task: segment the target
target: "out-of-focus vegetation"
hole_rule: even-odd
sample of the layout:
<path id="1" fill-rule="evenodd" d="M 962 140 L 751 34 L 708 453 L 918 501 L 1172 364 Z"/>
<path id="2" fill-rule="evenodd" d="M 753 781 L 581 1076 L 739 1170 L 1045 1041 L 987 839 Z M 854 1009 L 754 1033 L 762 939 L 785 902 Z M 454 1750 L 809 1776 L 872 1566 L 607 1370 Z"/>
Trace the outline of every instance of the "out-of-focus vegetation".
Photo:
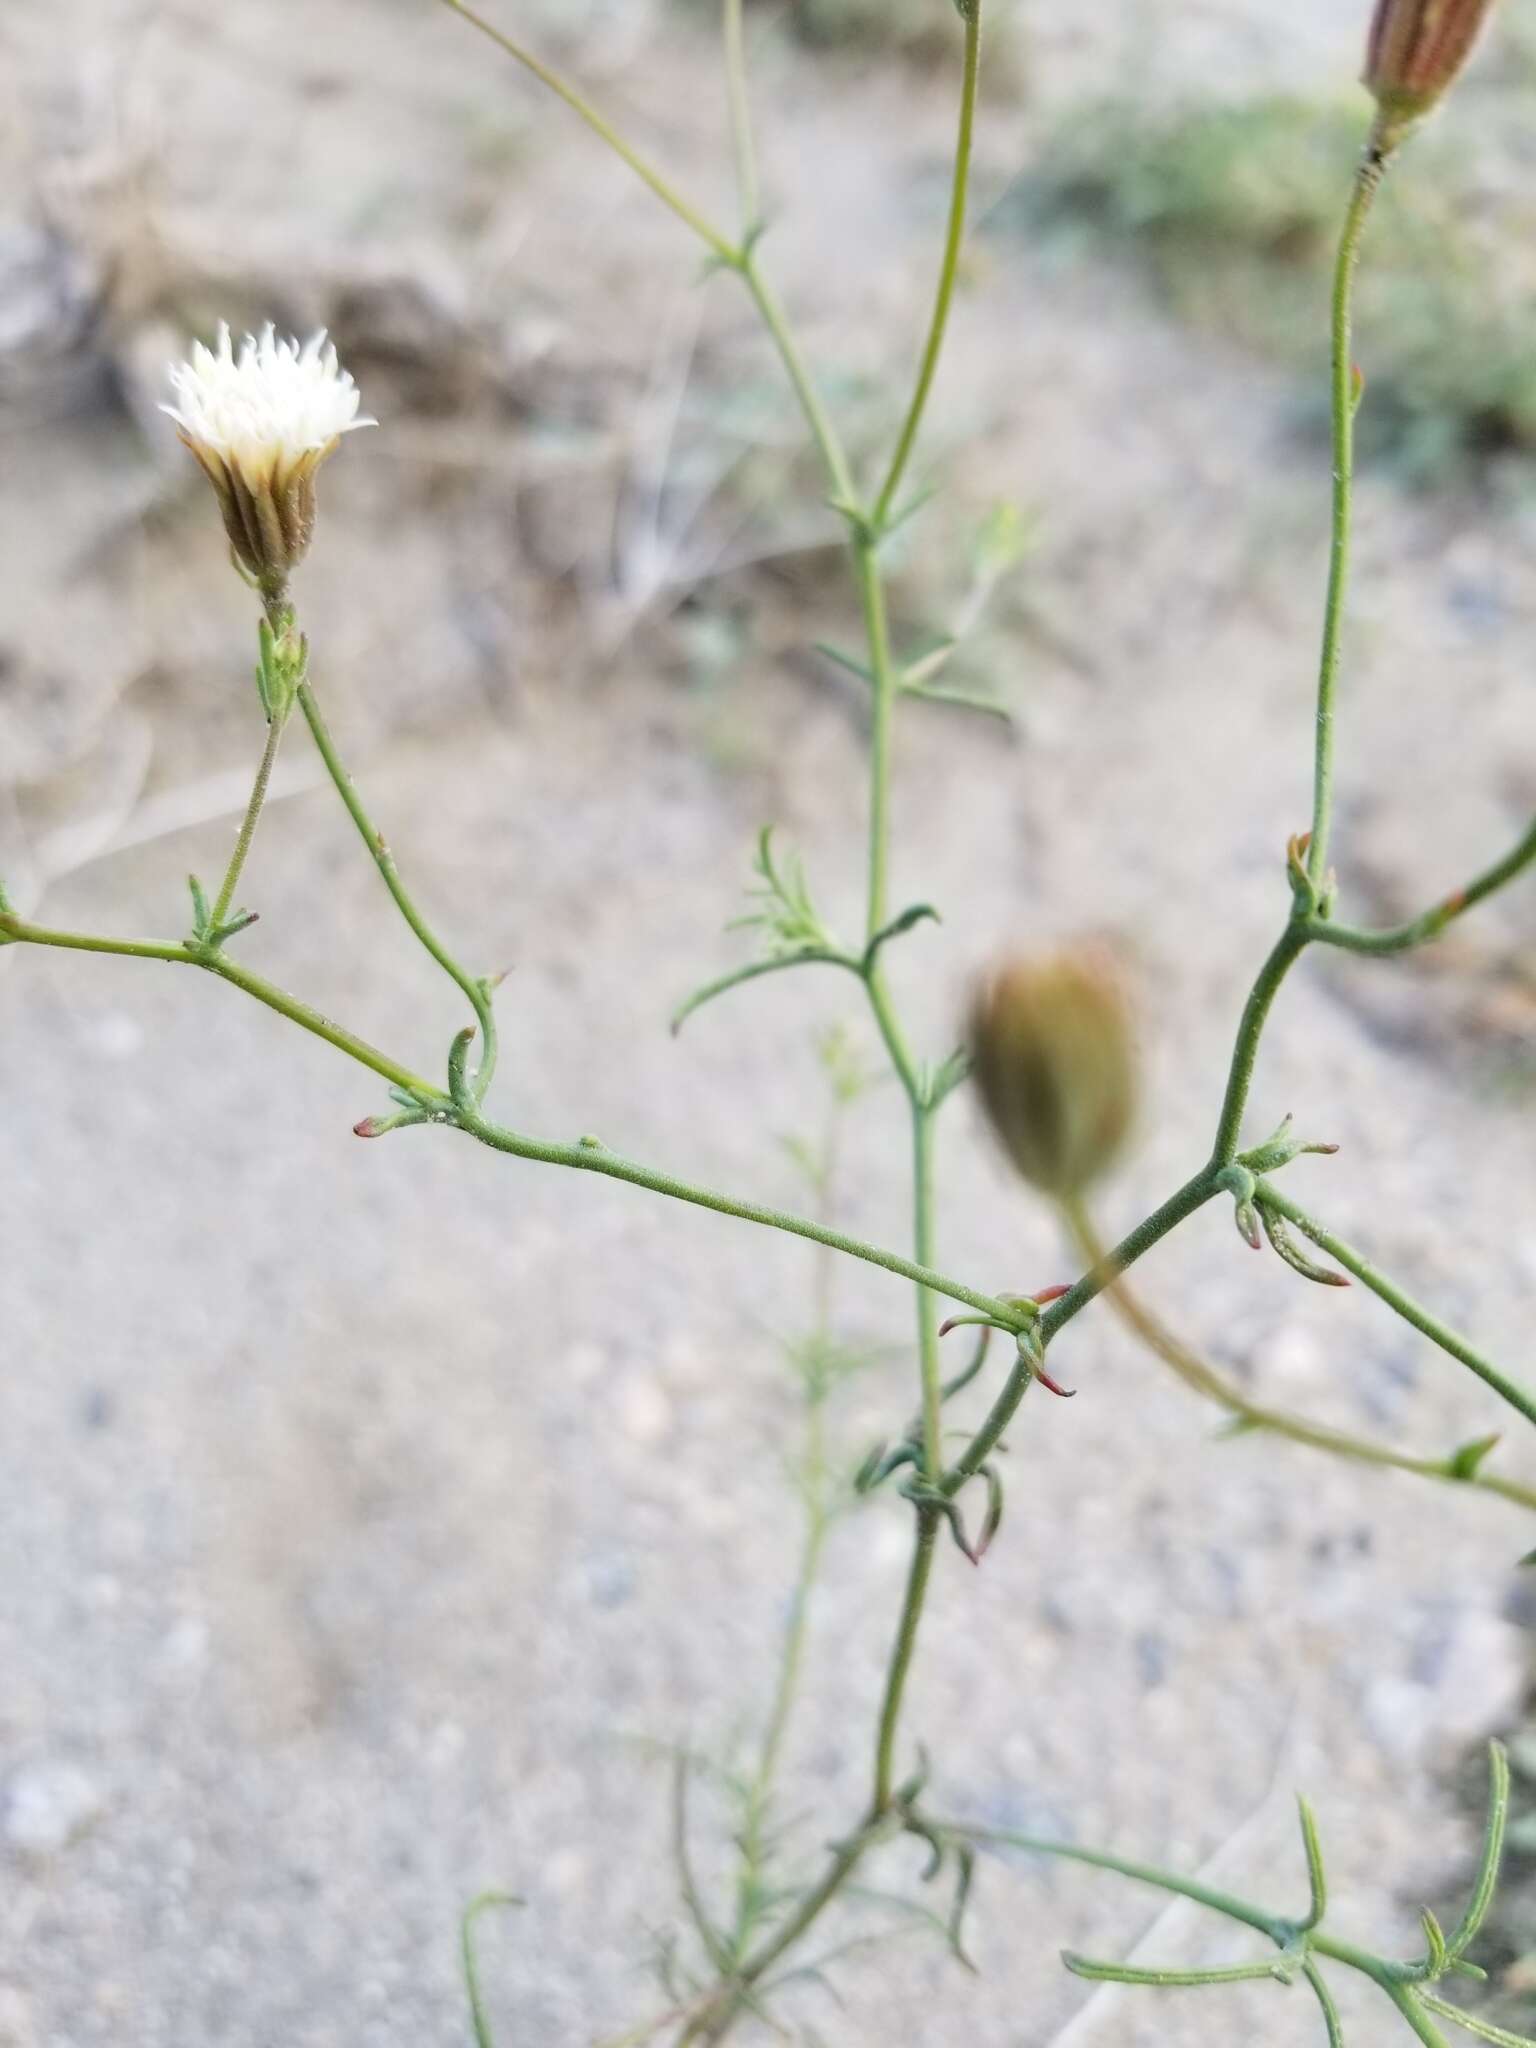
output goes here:
<path id="1" fill-rule="evenodd" d="M 1326 298 L 1344 191 L 1365 132 L 1363 100 L 1329 106 L 1271 96 L 1151 112 L 1127 99 L 1102 100 L 1057 123 L 1038 158 L 993 219 L 1017 232 L 1067 231 L 1134 256 L 1179 315 L 1305 373 L 1321 404 L 1326 336 L 1318 308 Z M 1531 201 L 1521 192 L 1491 185 L 1475 150 L 1446 133 L 1421 139 L 1410 199 L 1389 184 L 1371 229 L 1357 300 L 1360 352 L 1370 398 L 1360 421 L 1365 446 L 1389 450 L 1417 481 L 1435 481 L 1492 452 L 1536 449 L 1536 272 L 1518 252 L 1531 247 Z"/>
<path id="2" fill-rule="evenodd" d="M 961 26 L 952 0 L 788 0 L 749 0 L 749 11 L 776 22 L 807 47 L 853 53 L 896 53 L 916 61 L 940 61 L 957 53 Z M 1019 47 L 1017 0 L 990 0 L 987 91 L 995 92 L 1017 83 Z M 718 16 L 718 0 L 673 0 L 682 9 L 701 16 Z"/>

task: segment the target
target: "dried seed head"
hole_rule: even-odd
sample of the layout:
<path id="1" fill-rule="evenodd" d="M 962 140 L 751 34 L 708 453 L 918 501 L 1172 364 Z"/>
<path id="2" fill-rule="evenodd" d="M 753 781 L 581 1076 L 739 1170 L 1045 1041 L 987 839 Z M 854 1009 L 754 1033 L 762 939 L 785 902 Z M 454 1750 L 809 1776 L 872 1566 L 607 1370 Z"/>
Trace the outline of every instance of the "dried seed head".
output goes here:
<path id="1" fill-rule="evenodd" d="M 178 404 L 161 407 L 178 423 L 182 438 L 215 488 L 229 540 L 239 561 L 268 593 L 281 588 L 308 549 L 315 521 L 315 474 L 343 434 L 377 422 L 357 416 L 361 397 L 351 376 L 342 370 L 323 330 L 304 343 L 278 340 L 270 322 L 259 338 L 248 335 L 236 354 L 227 325 L 220 326 L 217 351 L 194 342 L 189 360 L 168 371 Z"/>
<path id="2" fill-rule="evenodd" d="M 1464 67 L 1495 0 L 1378 0 L 1369 40 L 1364 81 L 1382 109 L 1382 140 L 1390 147 L 1434 106 Z"/>
<path id="3" fill-rule="evenodd" d="M 1129 1009 L 1118 977 L 1108 958 L 1098 950 L 1080 947 L 1043 961 L 1017 960 L 1003 964 L 981 982 L 972 1001 L 968 1034 L 977 1086 L 996 1135 L 1016 1169 L 1038 1189 L 1062 1200 L 1075 1197 L 1114 1163 L 1133 1125 L 1137 1095 L 1137 1069 Z"/>

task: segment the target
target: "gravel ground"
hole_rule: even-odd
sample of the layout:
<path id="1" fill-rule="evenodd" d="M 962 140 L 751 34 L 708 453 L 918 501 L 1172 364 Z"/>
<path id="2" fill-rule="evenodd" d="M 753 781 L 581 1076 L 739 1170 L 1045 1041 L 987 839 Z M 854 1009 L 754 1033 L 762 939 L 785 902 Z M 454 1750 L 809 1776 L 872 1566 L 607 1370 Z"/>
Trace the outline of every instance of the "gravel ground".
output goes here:
<path id="1" fill-rule="evenodd" d="M 798 1539 L 782 1466 L 797 1424 L 780 1342 L 806 1324 L 814 1272 L 803 1246 L 421 1131 L 364 1147 L 348 1128 L 381 1102 L 367 1077 L 227 991 L 151 967 L 33 952 L 0 960 L 0 2043 L 6 2048 L 331 2048 L 462 2040 L 455 1915 L 487 1884 L 527 1900 L 485 1938 L 487 1995 L 505 2042 L 578 2042 L 650 2010 L 649 1945 L 676 1917 L 657 1742 L 739 1749 L 767 1692 Z M 59 924 L 173 930 L 188 868 L 216 869 L 252 732 L 247 613 L 206 505 L 141 426 L 165 336 L 218 286 L 334 317 L 384 425 L 336 461 L 303 601 L 337 728 L 421 900 L 505 989 L 504 1116 L 771 1200 L 803 1200 L 777 1138 L 818 1120 L 813 1031 L 849 1015 L 845 989 L 788 976 L 667 1034 L 670 1005 L 724 961 L 757 826 L 780 820 L 835 922 L 858 914 L 860 707 L 804 647 L 849 630 L 842 592 L 771 492 L 750 529 L 767 561 L 704 581 L 677 568 L 678 490 L 651 493 L 674 389 L 692 364 L 671 458 L 716 487 L 702 531 L 722 556 L 742 408 L 759 480 L 789 425 L 727 280 L 697 294 L 688 250 L 565 126 L 424 8 L 279 0 L 264 22 L 78 0 L 13 29 L 32 92 L 16 149 L 117 265 L 108 327 L 12 389 L 0 459 L 0 828 L 13 887 Z M 1103 1203 L 1108 1227 L 1145 1213 L 1199 1156 L 1242 996 L 1284 912 L 1283 843 L 1303 820 L 1326 471 L 1282 381 L 1169 327 L 1126 277 L 991 243 L 963 303 L 931 450 L 978 435 L 900 588 L 909 617 L 955 581 L 956 534 L 1002 492 L 1040 509 L 1041 545 L 988 651 L 1021 733 L 914 710 L 901 740 L 896 895 L 945 908 L 891 963 L 922 1044 L 945 1048 L 969 973 L 1000 943 L 1106 932 L 1133 963 L 1151 1079 L 1143 1144 Z M 1472 1840 L 1450 1783 L 1465 1748 L 1517 1714 L 1530 1672 L 1513 1565 L 1531 1537 L 1512 1509 L 1212 1432 L 1211 1418 L 1097 1314 L 1059 1352 L 1082 1397 L 1029 1409 L 1012 1442 L 1009 1525 L 981 1575 L 947 1555 L 911 1709 L 946 1808 L 1197 1869 L 1286 1902 L 1304 1889 L 1290 1794 L 1313 1794 L 1350 1924 L 1387 1946 L 1454 1894 Z M 1496 1355 L 1517 1361 L 1534 1306 L 1528 890 L 1421 966 L 1309 963 L 1279 1008 L 1253 1102 L 1255 1131 L 1291 1110 L 1342 1154 L 1296 1167 L 1294 1188 Z M 1507 844 L 1531 812 L 1532 521 L 1520 491 L 1413 503 L 1365 485 L 1338 855 L 1362 915 L 1408 911 Z M 766 52 L 778 271 L 840 393 L 910 355 L 947 114 L 924 81 L 812 65 Z M 839 2041 L 1043 2045 L 1313 2041 L 1316 2011 L 1271 1989 L 1147 2003 L 1066 1980 L 1058 1946 L 1126 1953 L 1156 1907 L 1109 1880 L 1024 1864 L 984 1874 L 967 1980 L 933 1944 L 847 1970 L 848 2011 L 804 2009 Z M 1500 1426 L 1477 1384 L 1362 1297 L 1308 1289 L 1210 1213 L 1148 1261 L 1144 1289 L 1193 1339 L 1272 1398 L 1433 1453 Z M 297 746 L 250 876 L 249 962 L 427 1067 L 459 1023 Z M 906 1557 L 906 1511 L 884 1499 L 835 1532 L 785 1794 L 803 1867 L 859 1808 L 874 1697 Z M 1053 1224 L 1001 1177 L 963 1103 L 943 1146 L 943 1261 L 979 1286 L 1038 1285 L 1067 1271 Z M 720 122 L 708 49 L 636 16 L 593 18 L 575 53 L 613 99 L 645 108 L 683 166 L 714 163 Z M 847 1470 L 911 1402 L 904 1290 L 853 1267 L 837 1274 L 838 1327 L 880 1353 L 834 1411 Z M 1354 60 L 1330 5 L 1272 38 L 1236 3 L 1184 11 L 1158 62 L 1285 79 Z M 1135 54 L 1122 25 L 1032 31 L 1029 102 L 991 114 L 981 179 L 995 193 L 1051 107 Z M 901 1241 L 902 1122 L 878 1090 L 852 1116 L 841 1205 L 849 1229 Z M 108 172 L 68 153 L 59 133 L 101 94 L 122 121 Z M 1227 1959 L 1222 1934 L 1174 1914 L 1151 1951 Z M 128 406 L 101 395 L 99 344 Z"/>

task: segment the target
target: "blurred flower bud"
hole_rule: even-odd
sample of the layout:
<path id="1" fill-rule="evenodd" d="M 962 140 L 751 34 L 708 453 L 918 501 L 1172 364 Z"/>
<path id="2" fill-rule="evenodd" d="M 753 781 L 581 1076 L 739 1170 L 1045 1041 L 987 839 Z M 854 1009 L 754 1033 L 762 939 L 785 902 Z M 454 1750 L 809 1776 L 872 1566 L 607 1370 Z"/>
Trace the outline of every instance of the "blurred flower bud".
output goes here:
<path id="1" fill-rule="evenodd" d="M 248 334 L 236 355 L 227 326 L 221 325 L 217 352 L 195 342 L 189 360 L 168 373 L 179 403 L 162 407 L 178 424 L 182 438 L 213 484 L 235 556 L 269 596 L 282 588 L 308 549 L 315 522 L 315 474 L 343 434 L 377 422 L 357 416 L 361 397 L 351 375 L 342 371 L 322 329 L 305 344 L 278 340 L 270 322 L 259 339 Z"/>
<path id="2" fill-rule="evenodd" d="M 1492 8 L 1494 0 L 1378 0 L 1369 40 L 1364 82 L 1382 109 L 1382 140 L 1390 148 L 1410 126 L 1430 111 L 1461 71 Z"/>
<path id="3" fill-rule="evenodd" d="M 1023 1177 L 1042 1191 L 1064 1201 L 1076 1197 L 1113 1164 L 1130 1131 L 1136 1108 L 1137 1072 L 1129 1010 L 1117 974 L 1104 954 L 1082 947 L 1043 961 L 1017 960 L 1002 965 L 981 982 L 972 1002 L 968 1033 L 976 1082 L 989 1118 L 1006 1153 Z"/>

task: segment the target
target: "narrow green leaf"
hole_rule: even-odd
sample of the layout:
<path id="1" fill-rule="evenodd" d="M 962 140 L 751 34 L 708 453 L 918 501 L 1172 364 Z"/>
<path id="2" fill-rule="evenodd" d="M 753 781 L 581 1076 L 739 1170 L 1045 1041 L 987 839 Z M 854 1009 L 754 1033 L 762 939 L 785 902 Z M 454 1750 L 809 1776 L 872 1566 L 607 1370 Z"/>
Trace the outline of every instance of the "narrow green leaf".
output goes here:
<path id="1" fill-rule="evenodd" d="M 1536 2041 L 1508 2030 L 1478 2015 L 1470 2014 L 1429 1992 L 1421 1992 L 1419 1996 L 1424 2006 L 1440 2017 L 1450 2020 L 1457 2026 L 1480 2040 L 1495 2044 L 1497 2048 L 1536 2048 Z"/>
<path id="2" fill-rule="evenodd" d="M 858 974 L 862 972 L 861 962 L 838 952 L 817 948 L 808 948 L 797 952 L 749 963 L 718 978 L 693 993 L 673 1013 L 669 1023 L 672 1034 L 677 1035 L 688 1018 L 715 998 L 751 981 L 792 968 L 815 964 L 840 967 Z"/>
<path id="3" fill-rule="evenodd" d="M 1448 1960 L 1458 1961 L 1479 1934 L 1497 1890 L 1509 1813 L 1510 1777 L 1508 1754 L 1501 1742 L 1490 1743 L 1489 1807 L 1481 1860 L 1473 1892 L 1464 1915 L 1446 1944 Z"/>
<path id="4" fill-rule="evenodd" d="M 474 1942 L 475 1927 L 480 1919 L 491 1910 L 520 1908 L 524 1902 L 514 1895 L 487 1891 L 471 1902 L 461 1918 L 461 1961 L 477 2048 L 496 2048 L 483 2001 Z"/>
<path id="5" fill-rule="evenodd" d="M 1501 1433 L 1495 1433 L 1463 1444 L 1447 1462 L 1447 1473 L 1455 1479 L 1470 1482 L 1477 1477 L 1483 1464 L 1502 1441 Z"/>
<path id="6" fill-rule="evenodd" d="M 1314 1811 L 1306 1797 L 1300 1797 L 1298 1804 L 1309 1876 L 1310 1906 L 1308 1918 L 1301 1924 L 1303 1931 L 1309 1932 L 1319 1927 L 1326 1917 L 1328 1898 L 1326 1873 Z"/>
<path id="7" fill-rule="evenodd" d="M 915 519 L 938 494 L 939 486 L 935 484 L 925 487 L 904 506 L 894 511 L 886 523 L 881 534 L 882 539 L 894 534 Z M 962 7 L 963 14 L 967 11 Z"/>
<path id="8" fill-rule="evenodd" d="M 815 651 L 839 667 L 872 687 L 875 680 L 868 666 L 827 642 L 815 642 Z"/>
<path id="9" fill-rule="evenodd" d="M 679 1746 L 673 1760 L 672 1850 L 682 1902 L 713 1967 L 724 1977 L 733 1973 L 736 1960 L 725 1940 L 709 1918 L 693 1870 L 689 1844 L 688 1785 L 693 1760 L 686 1750 Z"/>
<path id="10" fill-rule="evenodd" d="M 924 653 L 907 664 L 902 670 L 899 681 L 902 688 L 910 692 L 930 684 L 948 663 L 958 649 L 960 641 L 952 635 L 946 635 Z"/>
<path id="11" fill-rule="evenodd" d="M 996 1325 L 988 1319 L 978 1319 L 979 1335 L 971 1360 L 963 1369 L 941 1387 L 941 1404 L 945 1404 L 973 1383 L 983 1369 Z M 961 1319 L 952 1319 L 947 1327 L 955 1328 Z"/>
<path id="12" fill-rule="evenodd" d="M 948 1937 L 955 1959 L 971 1974 L 980 1974 L 964 1945 L 964 1921 L 976 1874 L 976 1854 L 969 1845 L 960 1844 L 956 1852 L 958 1868 L 956 1892 L 948 1925 Z"/>
<path id="13" fill-rule="evenodd" d="M 1087 1981 L 1115 1983 L 1145 1988 L 1190 1988 L 1266 1980 L 1286 1981 L 1279 1959 L 1223 1968 L 1183 1970 L 1143 1968 L 1099 1962 L 1068 1951 L 1062 1951 L 1062 1962 L 1071 1973 Z"/>
<path id="14" fill-rule="evenodd" d="M 1345 1275 L 1311 1260 L 1296 1244 L 1284 1220 L 1262 1201 L 1258 1205 L 1258 1212 L 1271 1245 L 1283 1262 L 1300 1275 L 1316 1284 L 1337 1288 L 1348 1288 L 1351 1283 Z"/>
<path id="15" fill-rule="evenodd" d="M 866 972 L 872 968 L 880 952 L 887 943 L 907 933 L 923 922 L 942 923 L 940 913 L 931 905 L 924 903 L 908 907 L 873 935 L 865 951 L 863 965 Z"/>
<path id="16" fill-rule="evenodd" d="M 1437 1918 L 1431 1909 L 1425 1908 L 1421 1915 L 1421 1923 L 1426 1939 L 1426 1973 L 1429 1981 L 1435 1981 L 1445 1974 L 1450 1962 L 1445 1936 Z"/>
<path id="17" fill-rule="evenodd" d="M 899 694 L 933 704 L 972 712 L 992 717 L 1009 726 L 1015 725 L 1014 714 L 999 699 L 982 693 L 918 683 L 904 683 Z"/>
<path id="18" fill-rule="evenodd" d="M 969 1049 L 962 1047 L 950 1054 L 935 1070 L 928 1085 L 926 1100 L 930 1110 L 936 1110 L 952 1092 L 969 1078 L 972 1066 Z"/>
<path id="19" fill-rule="evenodd" d="M 453 1040 L 448 1057 L 448 1076 L 450 1095 L 456 1107 L 462 1111 L 473 1111 L 474 1105 L 467 1069 L 468 1054 L 475 1038 L 475 1029 L 471 1026 L 460 1031 Z"/>
<path id="20" fill-rule="evenodd" d="M 211 944 L 217 946 L 247 930 L 259 921 L 260 913 L 253 911 L 239 911 L 229 921 L 206 933 Z"/>

